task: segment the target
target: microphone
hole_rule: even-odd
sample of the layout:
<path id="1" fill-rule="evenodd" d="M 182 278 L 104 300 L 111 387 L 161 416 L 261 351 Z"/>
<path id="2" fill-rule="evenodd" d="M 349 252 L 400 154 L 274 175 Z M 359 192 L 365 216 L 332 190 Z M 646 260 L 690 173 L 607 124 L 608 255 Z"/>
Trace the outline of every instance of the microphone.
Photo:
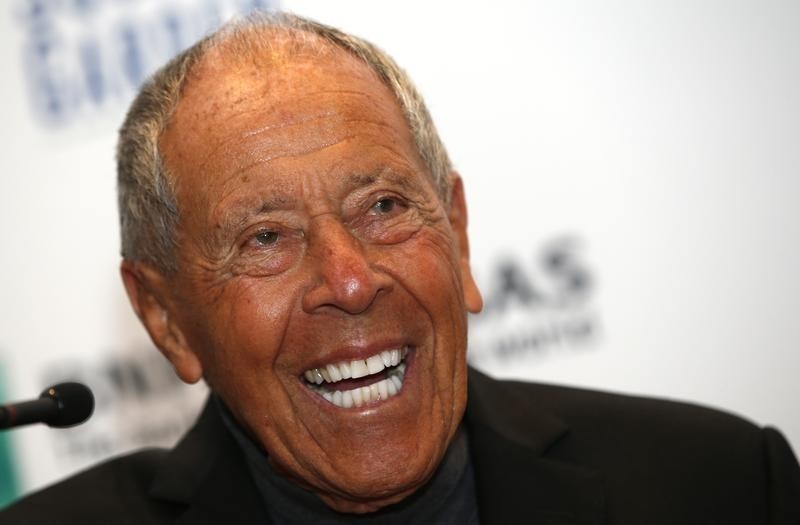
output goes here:
<path id="1" fill-rule="evenodd" d="M 50 386 L 42 392 L 39 399 L 0 406 L 0 430 L 39 422 L 43 422 L 52 427 L 59 428 L 68 427 L 80 424 L 89 418 L 93 412 L 94 406 L 94 397 L 90 389 L 81 383 L 71 382 L 66 382 Z"/>

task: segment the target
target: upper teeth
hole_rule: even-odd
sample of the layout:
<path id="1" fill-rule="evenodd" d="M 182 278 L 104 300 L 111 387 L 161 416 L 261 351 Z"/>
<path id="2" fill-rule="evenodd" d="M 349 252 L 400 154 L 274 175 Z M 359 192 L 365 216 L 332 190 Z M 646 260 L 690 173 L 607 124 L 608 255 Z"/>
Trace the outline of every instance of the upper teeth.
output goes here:
<path id="1" fill-rule="evenodd" d="M 406 365 L 402 363 L 388 371 L 386 378 L 366 386 L 357 387 L 347 390 L 329 390 L 326 385 L 308 385 L 309 388 L 332 404 L 341 408 L 360 407 L 364 405 L 388 399 L 399 394 L 403 387 Z"/>
<path id="2" fill-rule="evenodd" d="M 407 347 L 386 350 L 365 359 L 358 359 L 331 364 L 305 371 L 304 376 L 307 381 L 318 385 L 324 382 L 333 383 L 346 379 L 355 379 L 380 372 L 385 368 L 398 365 L 408 353 Z"/>

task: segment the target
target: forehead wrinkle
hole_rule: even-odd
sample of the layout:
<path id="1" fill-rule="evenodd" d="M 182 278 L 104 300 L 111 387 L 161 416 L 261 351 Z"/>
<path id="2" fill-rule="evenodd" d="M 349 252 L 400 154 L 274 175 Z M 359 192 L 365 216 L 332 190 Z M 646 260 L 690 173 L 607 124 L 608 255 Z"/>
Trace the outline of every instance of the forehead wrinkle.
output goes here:
<path id="1" fill-rule="evenodd" d="M 349 103 L 345 103 L 342 97 L 363 98 L 369 103 L 375 105 L 386 105 L 382 98 L 359 90 L 334 89 L 330 90 L 322 90 L 281 98 L 281 105 L 295 104 L 309 99 L 314 100 L 321 95 L 333 95 L 336 104 L 332 107 L 323 107 L 317 112 L 312 115 L 293 116 L 293 118 L 280 122 L 267 124 L 258 128 L 243 132 L 239 135 L 218 140 L 216 145 L 208 151 L 200 161 L 202 163 L 230 143 L 234 143 L 243 138 L 257 137 L 263 133 L 288 129 L 317 121 L 322 121 L 340 115 L 344 117 L 349 109 L 351 104 L 360 105 L 365 103 L 353 101 Z M 234 123 L 238 118 L 261 114 L 267 117 L 279 111 L 274 104 L 263 109 L 259 108 L 249 108 L 234 112 L 230 112 L 225 119 L 230 123 Z M 360 122 L 360 120 L 343 118 L 340 122 L 349 123 Z"/>
<path id="2" fill-rule="evenodd" d="M 305 119 L 292 122 L 288 122 L 278 123 L 262 127 L 261 129 L 242 133 L 224 138 L 220 138 L 215 141 L 215 145 L 207 150 L 197 161 L 199 166 L 207 165 L 220 151 L 225 149 L 232 144 L 237 144 L 243 138 L 248 138 L 256 136 L 261 133 L 265 132 L 285 129 L 301 125 L 313 120 L 317 117 L 310 117 Z M 233 118 L 251 113 L 249 111 L 242 111 L 230 117 Z M 231 174 L 235 175 L 251 166 L 246 166 L 237 169 Z M 276 136 L 267 146 L 273 145 L 282 139 Z M 326 117 L 323 114 L 321 118 Z"/>
<path id="3" fill-rule="evenodd" d="M 275 124 L 269 124 L 259 128 L 243 133 L 241 137 L 246 137 L 257 136 L 261 133 L 323 119 L 340 115 L 344 115 L 350 107 L 348 103 L 343 112 L 341 106 L 345 105 L 341 97 L 335 98 L 337 108 L 320 109 L 320 111 L 312 116 L 300 118 L 294 118 L 287 122 Z M 319 96 L 324 94 L 333 95 L 349 95 L 366 98 L 372 105 L 385 104 L 381 101 L 381 97 L 375 97 L 370 94 L 355 90 L 321 90 L 281 99 L 281 104 L 287 104 L 297 102 L 301 102 L 307 99 L 316 100 Z M 249 111 L 242 111 L 232 116 L 234 117 L 241 116 Z M 358 119 L 345 119 L 341 122 L 352 122 Z M 266 113 L 274 111 L 272 107 L 264 111 Z M 359 105 L 364 103 L 360 101 Z"/>
<path id="4" fill-rule="evenodd" d="M 362 129 L 337 137 L 331 137 L 327 140 L 319 140 L 314 144 L 308 144 L 300 140 L 279 136 L 268 139 L 263 137 L 259 144 L 255 146 L 239 143 L 240 138 L 257 136 L 255 132 L 248 135 L 244 134 L 221 141 L 204 156 L 199 165 L 214 165 L 213 156 L 221 151 L 228 153 L 231 158 L 236 158 L 236 150 L 244 148 L 243 152 L 250 159 L 250 163 L 238 165 L 230 172 L 230 178 L 243 173 L 257 166 L 277 159 L 301 157 L 308 154 L 322 151 L 326 149 L 358 138 Z M 386 123 L 362 119 L 354 118 L 350 119 L 341 119 L 339 123 L 352 124 L 362 124 L 366 127 L 391 130 L 392 126 Z M 320 115 L 300 121 L 272 126 L 269 130 L 262 131 L 288 130 L 293 127 L 303 125 L 316 120 L 324 120 L 328 115 Z M 262 156 L 265 151 L 275 151 L 272 155 Z"/>
<path id="5" fill-rule="evenodd" d="M 242 144 L 245 149 L 244 153 L 248 153 L 252 157 L 266 150 L 274 149 L 279 150 L 275 155 L 257 159 L 253 163 L 237 167 L 236 171 L 241 172 L 261 162 L 266 162 L 279 157 L 296 157 L 324 150 L 330 147 L 358 138 L 363 131 L 363 128 L 350 130 L 337 136 L 331 136 L 326 138 L 316 137 L 308 141 L 280 136 L 261 140 L 257 146 Z M 342 119 L 337 123 L 352 124 L 363 124 L 367 127 L 376 127 L 380 129 L 391 129 L 391 125 L 362 119 Z M 280 127 L 285 129 L 311 121 L 318 120 L 323 120 L 323 118 L 311 118 L 306 121 L 291 124 Z M 322 129 L 329 126 L 321 125 L 318 127 Z M 239 143 L 233 139 L 228 142 Z M 284 147 L 276 149 L 276 145 Z M 309 145 L 308 142 L 315 142 Z"/>
<path id="6" fill-rule="evenodd" d="M 206 92 L 212 98 L 204 98 L 202 113 L 194 113 L 190 120 L 206 120 L 206 135 L 216 136 L 212 147 L 206 148 L 200 157 L 195 160 L 195 165 L 199 167 L 214 163 L 214 157 L 238 141 L 274 131 L 289 130 L 293 127 L 333 118 L 337 115 L 345 116 L 353 109 L 363 107 L 365 103 L 382 107 L 392 106 L 393 112 L 402 113 L 392 93 L 380 93 L 389 89 L 376 78 L 360 78 L 366 84 L 363 89 L 347 89 L 346 84 L 339 89 L 298 90 L 281 95 L 280 88 L 277 93 L 265 92 L 263 80 L 258 86 L 237 94 L 231 105 L 226 103 L 231 97 L 220 93 L 221 84 L 207 85 L 208 75 L 198 75 L 192 83 L 193 91 Z M 284 118 L 283 122 L 273 122 L 255 129 L 241 131 L 233 134 L 213 134 L 211 127 L 217 125 L 228 128 L 245 127 L 236 125 L 236 121 L 248 118 L 277 119 Z M 280 108 L 299 105 L 312 110 L 317 106 L 317 112 L 309 117 L 307 111 L 291 114 L 281 114 Z M 309 77 L 309 85 L 313 85 L 312 80 L 324 78 L 328 75 L 316 75 L 312 73 Z M 230 109 L 221 115 L 216 111 L 220 104 L 225 105 Z M 363 77 L 362 72 L 357 67 L 354 73 L 356 77 Z M 187 111 L 188 96 L 181 105 Z M 228 77 L 233 73 L 229 66 L 221 66 L 228 69 Z M 321 103 L 316 101 L 321 95 L 325 100 Z M 272 143 L 288 137 L 276 137 Z M 252 166 L 240 166 L 239 171 Z M 370 77 L 375 74 L 371 71 L 366 71 Z M 354 120 L 343 120 L 353 124 Z M 303 104 L 310 99 L 313 103 Z M 263 144 L 262 149 L 271 145 Z M 301 62 L 300 66 L 308 65 Z"/>
<path id="7" fill-rule="evenodd" d="M 321 151 L 347 141 L 355 137 L 354 135 L 350 135 L 337 140 L 310 148 L 300 151 L 294 151 L 282 152 L 269 156 L 256 159 L 250 163 L 236 168 L 231 174 L 231 178 L 237 175 L 246 173 L 261 165 L 280 159 L 292 159 L 305 156 L 310 153 Z"/>
<path id="8" fill-rule="evenodd" d="M 301 147 L 297 144 L 286 144 L 284 151 L 277 152 L 272 155 L 262 157 L 257 155 L 260 151 L 273 149 L 274 144 L 281 141 L 277 138 L 274 143 L 263 145 L 258 148 L 253 148 L 248 152 L 250 157 L 255 156 L 259 158 L 252 159 L 250 163 L 239 166 L 231 173 L 231 176 L 245 173 L 260 165 L 271 162 L 278 159 L 288 159 L 299 158 L 309 154 L 323 151 L 329 148 L 337 146 L 359 138 L 358 132 L 354 132 L 343 136 L 333 138 L 328 141 L 321 141 L 316 144 L 308 146 L 302 149 L 292 149 Z M 381 128 L 391 129 L 390 125 L 357 119 L 351 119 L 343 122 L 352 123 L 356 123 L 361 122 Z"/>
<path id="9" fill-rule="evenodd" d="M 232 143 L 237 143 L 243 138 L 251 138 L 267 132 L 285 130 L 296 126 L 300 126 L 316 120 L 321 120 L 336 114 L 333 110 L 316 115 L 285 122 L 280 122 L 263 126 L 257 129 L 244 132 L 237 136 L 231 136 L 227 138 L 218 140 L 216 145 L 207 152 L 203 159 L 206 160 L 213 156 L 223 148 Z M 248 115 L 253 111 L 249 110 L 245 110 L 230 116 L 231 120 L 239 117 Z M 276 136 L 270 143 L 270 145 L 284 139 Z M 272 110 L 263 110 L 267 113 Z"/>

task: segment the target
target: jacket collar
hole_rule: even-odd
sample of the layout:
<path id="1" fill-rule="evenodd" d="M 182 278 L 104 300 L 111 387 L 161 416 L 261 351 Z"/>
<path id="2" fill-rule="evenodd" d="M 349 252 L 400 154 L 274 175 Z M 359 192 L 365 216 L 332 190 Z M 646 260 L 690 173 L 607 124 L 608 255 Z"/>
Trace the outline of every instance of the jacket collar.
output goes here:
<path id="1" fill-rule="evenodd" d="M 214 403 L 209 399 L 195 425 L 167 456 L 158 470 L 150 487 L 149 496 L 159 500 L 187 507 L 178 517 L 174 524 L 210 524 L 226 523 L 249 524 L 270 524 L 268 516 L 245 463 L 242 452 L 225 426 Z"/>
<path id="2" fill-rule="evenodd" d="M 536 400 L 525 396 L 510 383 L 500 382 L 471 369 L 469 377 L 469 399 L 465 417 L 475 475 L 481 524 L 529 522 L 544 525 L 587 525 L 603 523 L 604 499 L 600 479 L 597 474 L 584 468 L 547 458 L 547 450 L 568 434 L 568 427 L 562 420 L 535 407 Z M 247 468 L 241 451 L 226 428 L 212 402 L 208 402 L 195 426 L 166 457 L 150 488 L 150 496 L 162 501 L 187 506 L 175 524 L 269 523 L 268 516 Z"/>
<path id="3" fill-rule="evenodd" d="M 568 427 L 562 420 L 535 407 L 536 400 L 526 396 L 513 384 L 496 381 L 474 370 L 470 370 L 467 412 L 465 418 L 470 440 L 470 447 L 475 473 L 481 524 L 526 522 L 551 525 L 572 524 L 598 524 L 604 521 L 604 499 L 600 477 L 595 473 L 579 466 L 547 458 L 547 450 L 568 435 Z"/>

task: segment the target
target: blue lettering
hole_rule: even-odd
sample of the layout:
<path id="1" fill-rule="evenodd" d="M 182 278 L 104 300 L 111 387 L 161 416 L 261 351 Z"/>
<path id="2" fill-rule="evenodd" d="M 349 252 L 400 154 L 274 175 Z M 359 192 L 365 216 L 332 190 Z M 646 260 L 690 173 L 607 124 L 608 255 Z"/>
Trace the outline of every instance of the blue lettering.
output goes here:
<path id="1" fill-rule="evenodd" d="M 196 4 L 135 17 L 127 15 L 137 12 L 129 0 L 19 0 L 14 14 L 27 37 L 22 49 L 23 66 L 30 86 L 28 90 L 35 113 L 50 125 L 71 123 L 83 112 L 104 104 L 113 98 L 124 98 L 145 79 L 163 60 L 178 53 L 197 38 L 218 26 L 231 11 L 242 13 L 276 6 L 278 2 L 267 0 L 199 0 Z"/>
<path id="2" fill-rule="evenodd" d="M 101 59 L 97 43 L 85 41 L 80 46 L 80 57 L 84 72 L 85 82 L 89 97 L 96 105 L 102 103 L 105 96 L 106 88 L 104 80 Z"/>
<path id="3" fill-rule="evenodd" d="M 123 42 L 123 69 L 131 86 L 138 87 L 144 79 L 145 75 L 142 60 L 141 52 L 136 35 L 132 27 L 128 26 L 123 29 L 121 34 Z"/>
<path id="4" fill-rule="evenodd" d="M 169 12 L 164 15 L 163 20 L 165 29 L 166 29 L 171 47 L 171 54 L 173 55 L 179 53 L 183 48 L 183 43 L 181 38 L 182 30 L 180 18 L 173 12 Z"/>
<path id="5" fill-rule="evenodd" d="M 23 58 L 28 67 L 27 76 L 33 97 L 32 101 L 36 113 L 47 121 L 54 122 L 60 122 L 64 119 L 68 110 L 67 90 L 65 89 L 67 82 L 63 75 L 59 75 L 57 69 L 52 67 L 54 46 L 49 41 L 40 41 L 30 43 L 23 48 Z"/>

